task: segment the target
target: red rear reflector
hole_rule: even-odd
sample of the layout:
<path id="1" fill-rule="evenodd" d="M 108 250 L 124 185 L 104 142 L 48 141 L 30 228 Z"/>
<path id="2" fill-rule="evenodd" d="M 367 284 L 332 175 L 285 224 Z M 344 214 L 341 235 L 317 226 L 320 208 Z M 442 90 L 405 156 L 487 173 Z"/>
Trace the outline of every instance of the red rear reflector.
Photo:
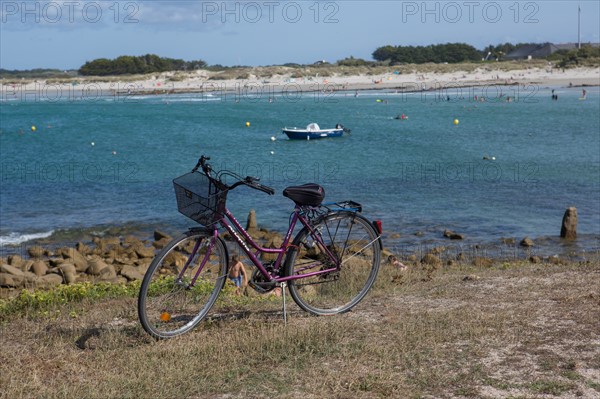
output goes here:
<path id="1" fill-rule="evenodd" d="M 382 233 L 382 224 L 381 220 L 375 220 L 373 223 L 374 226 L 378 234 L 381 235 Z"/>

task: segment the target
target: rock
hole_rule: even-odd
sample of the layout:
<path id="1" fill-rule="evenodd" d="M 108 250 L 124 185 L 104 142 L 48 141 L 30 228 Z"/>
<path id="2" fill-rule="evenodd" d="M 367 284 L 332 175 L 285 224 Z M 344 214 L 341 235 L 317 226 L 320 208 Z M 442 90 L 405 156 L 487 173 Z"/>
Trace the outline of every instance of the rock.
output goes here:
<path id="1" fill-rule="evenodd" d="M 395 254 L 389 250 L 385 248 L 382 251 L 382 258 L 389 258 L 391 256 L 395 256 Z"/>
<path id="2" fill-rule="evenodd" d="M 268 245 L 268 248 L 279 248 L 282 246 L 283 242 L 283 237 L 277 233 L 273 235 L 267 245 Z"/>
<path id="3" fill-rule="evenodd" d="M 155 230 L 154 233 L 154 240 L 156 241 L 160 241 L 165 239 L 168 241 L 169 241 L 173 238 L 172 237 L 165 233 L 158 230 Z"/>
<path id="4" fill-rule="evenodd" d="M 24 272 L 29 272 L 34 262 L 35 261 L 30 259 L 26 261 L 21 265 L 21 270 Z"/>
<path id="5" fill-rule="evenodd" d="M 528 237 L 526 237 L 522 239 L 520 243 L 520 246 L 526 247 L 530 247 L 534 246 L 534 244 L 533 240 Z"/>
<path id="6" fill-rule="evenodd" d="M 103 258 L 104 260 L 107 264 L 114 263 L 115 259 L 119 258 L 121 255 L 122 251 L 121 251 L 114 248 L 109 250 L 104 254 Z M 128 255 L 131 256 L 138 257 L 136 256 L 135 252 Z"/>
<path id="7" fill-rule="evenodd" d="M 188 259 L 188 257 L 182 254 L 172 251 L 165 257 L 163 262 L 164 266 L 169 266 L 172 271 L 176 273 L 183 268 Z"/>
<path id="8" fill-rule="evenodd" d="M 99 275 L 99 280 L 109 282 L 117 278 L 117 274 L 115 269 L 113 265 L 107 265 L 106 267 L 102 269 Z"/>
<path id="9" fill-rule="evenodd" d="M 71 274 L 75 274 L 76 272 L 76 270 L 75 265 L 74 265 L 70 263 L 65 263 L 61 265 L 57 268 L 64 274 L 68 274 L 67 273 Z"/>
<path id="10" fill-rule="evenodd" d="M 461 234 L 446 229 L 443 234 L 444 236 L 445 237 L 454 240 L 460 240 L 464 239 L 464 236 Z"/>
<path id="11" fill-rule="evenodd" d="M 443 246 L 439 247 L 433 247 L 428 253 L 433 255 L 437 255 L 441 254 L 447 250 L 447 248 Z"/>
<path id="12" fill-rule="evenodd" d="M 17 280 L 15 280 L 15 276 L 8 273 L 1 272 L 0 275 L 0 287 L 16 288 L 18 285 Z"/>
<path id="13" fill-rule="evenodd" d="M 120 273 L 121 275 L 125 277 L 129 280 L 139 280 L 143 279 L 144 275 L 137 267 L 132 266 L 128 265 L 124 265 Z"/>
<path id="14" fill-rule="evenodd" d="M 92 251 L 90 247 L 87 245 L 81 242 L 78 242 L 75 247 L 78 252 L 82 255 L 85 256 L 91 254 Z"/>
<path id="15" fill-rule="evenodd" d="M 421 263 L 429 265 L 433 265 L 437 266 L 441 265 L 441 261 L 440 258 L 432 254 L 427 254 L 421 259 Z"/>
<path id="16" fill-rule="evenodd" d="M 43 276 L 39 278 L 45 286 L 57 286 L 63 283 L 63 279 L 60 275 L 51 273 Z"/>
<path id="17" fill-rule="evenodd" d="M 165 237 L 166 238 L 159 239 L 161 240 L 154 241 L 152 245 L 157 249 L 161 249 L 165 247 L 171 240 Z"/>
<path id="18" fill-rule="evenodd" d="M 76 273 L 66 272 L 63 277 L 64 279 L 65 284 L 72 284 L 76 282 L 77 281 L 77 277 Z"/>
<path id="19" fill-rule="evenodd" d="M 29 248 L 28 249 L 28 253 L 30 257 L 35 258 L 40 258 L 44 256 L 44 249 L 40 246 L 33 246 Z"/>
<path id="20" fill-rule="evenodd" d="M 36 260 L 33 264 L 31 269 L 36 276 L 42 276 L 46 274 L 48 270 L 48 266 L 47 265 L 44 261 L 40 260 Z"/>
<path id="21" fill-rule="evenodd" d="M 36 288 L 42 286 L 43 284 L 39 277 L 34 274 L 35 273 L 27 272 L 24 278 L 23 282 L 23 286 L 29 288 Z"/>
<path id="22" fill-rule="evenodd" d="M 65 263 L 65 259 L 61 257 L 59 258 L 53 258 L 49 259 L 49 262 L 50 266 L 55 267 L 59 266 L 60 264 Z"/>
<path id="23" fill-rule="evenodd" d="M 148 247 L 142 246 L 137 248 L 136 248 L 135 252 L 139 258 L 153 258 L 155 255 L 155 248 L 153 247 Z"/>
<path id="24" fill-rule="evenodd" d="M 576 239 L 577 234 L 576 230 L 577 230 L 578 217 L 577 213 L 577 209 L 574 207 L 569 207 L 565 212 L 563 217 L 561 230 L 560 237 L 567 239 Z"/>
<path id="25" fill-rule="evenodd" d="M 538 256 L 534 255 L 530 257 L 529 260 L 532 263 L 537 264 L 542 262 L 541 258 Z"/>
<path id="26" fill-rule="evenodd" d="M 103 253 L 109 250 L 120 246 L 120 242 L 119 238 L 114 237 L 110 238 L 102 238 L 94 237 L 92 241 L 96 246 L 96 250 L 93 252 L 98 253 Z"/>
<path id="27" fill-rule="evenodd" d="M 140 241 L 135 242 L 131 243 L 124 248 L 124 253 L 130 256 L 134 255 L 136 250 L 139 248 L 144 246 L 142 242 Z M 138 256 L 136 255 L 135 255 L 136 257 Z"/>
<path id="28" fill-rule="evenodd" d="M 75 267 L 77 272 L 85 272 L 89 266 L 87 260 L 79 251 L 74 248 L 69 248 L 62 253 L 62 254 L 66 261 L 70 261 Z"/>
<path id="29" fill-rule="evenodd" d="M 421 231 L 418 231 L 414 233 L 415 236 L 420 237 L 424 236 L 425 234 L 425 233 Z"/>
<path id="30" fill-rule="evenodd" d="M 141 240 L 139 238 L 132 235 L 127 235 L 129 236 L 124 237 L 123 242 L 124 245 L 132 245 L 132 244 L 136 245 L 141 244 L 143 245 Z"/>
<path id="31" fill-rule="evenodd" d="M 93 275 L 99 276 L 105 268 L 109 267 L 108 266 L 103 260 L 97 257 L 95 257 L 88 261 L 88 267 L 86 271 L 86 273 Z"/>
<path id="32" fill-rule="evenodd" d="M 258 241 L 259 240 L 269 241 L 269 237 L 270 237 L 274 234 L 278 234 L 276 233 L 270 233 L 268 230 L 264 229 L 251 229 L 249 232 L 250 236 L 254 239 Z M 230 241 L 232 241 L 232 239 L 230 236 Z M 227 231 L 226 234 L 230 234 Z"/>
<path id="33" fill-rule="evenodd" d="M 0 266 L 0 272 L 9 274 L 15 276 L 24 276 L 24 272 L 21 269 L 14 266 L 4 264 Z"/>
<path id="34" fill-rule="evenodd" d="M 13 266 L 17 268 L 20 268 L 23 262 L 24 262 L 22 257 L 18 255 L 9 255 L 7 259 L 8 265 Z"/>
<path id="35" fill-rule="evenodd" d="M 399 233 L 394 233 L 390 234 L 389 238 L 392 239 L 397 239 L 401 238 L 401 234 Z"/>
<path id="36" fill-rule="evenodd" d="M 135 264 L 140 272 L 144 274 L 145 274 L 149 267 L 151 263 L 151 260 L 149 259 L 141 259 L 143 260 L 136 261 Z"/>
<path id="37" fill-rule="evenodd" d="M 252 229 L 256 229 L 258 228 L 257 224 L 256 213 L 254 209 L 251 209 L 248 215 L 246 230 L 249 231 Z"/>
<path id="38" fill-rule="evenodd" d="M 276 249 L 280 248 L 283 243 L 283 239 L 278 233 L 274 233 L 271 237 L 267 244 L 266 243 L 265 248 Z M 278 254 L 274 253 L 264 253 L 264 251 L 261 255 L 261 260 L 266 262 L 273 261 L 277 259 Z M 318 249 L 316 245 L 308 250 L 308 257 L 314 257 L 318 255 Z"/>

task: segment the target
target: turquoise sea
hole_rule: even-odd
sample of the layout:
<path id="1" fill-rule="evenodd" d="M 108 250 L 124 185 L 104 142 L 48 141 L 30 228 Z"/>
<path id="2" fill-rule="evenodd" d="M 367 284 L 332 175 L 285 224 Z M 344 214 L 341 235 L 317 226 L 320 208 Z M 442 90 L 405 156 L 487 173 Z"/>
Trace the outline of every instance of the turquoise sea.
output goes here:
<path id="1" fill-rule="evenodd" d="M 223 93 L 153 96 L 139 96 L 2 98 L 0 129 L 0 243 L 2 252 L 10 252 L 43 238 L 45 242 L 75 242 L 120 226 L 119 232 L 150 236 L 155 227 L 172 232 L 194 225 L 177 212 L 171 180 L 192 168 L 201 154 L 209 155 L 215 168 L 229 168 L 241 174 L 257 176 L 279 192 L 273 197 L 243 187 L 228 196 L 228 205 L 244 221 L 250 208 L 256 209 L 260 225 L 284 231 L 292 205 L 280 192 L 288 185 L 316 182 L 324 186 L 328 200 L 353 200 L 363 204 L 365 216 L 383 221 L 386 247 L 407 254 L 442 245 L 460 252 L 486 251 L 492 256 L 527 256 L 517 243 L 527 235 L 537 243 L 530 251 L 547 256 L 598 251 L 600 247 L 600 95 L 598 87 L 587 88 L 587 100 L 581 101 L 581 88 L 525 86 L 407 94 L 388 91 L 285 93 Z M 312 121 L 327 129 L 339 122 L 352 130 L 343 138 L 293 142 L 280 132 L 283 126 L 305 126 Z M 563 243 L 558 237 L 564 210 L 572 205 L 578 208 L 578 240 Z M 465 235 L 464 241 L 451 241 L 442 237 L 445 228 Z M 503 244 L 501 238 L 515 238 L 515 244 Z M 551 88 L 560 96 L 558 101 L 551 100 Z M 487 98 L 485 102 L 475 101 L 474 96 Z M 407 120 L 393 119 L 403 113 Z"/>

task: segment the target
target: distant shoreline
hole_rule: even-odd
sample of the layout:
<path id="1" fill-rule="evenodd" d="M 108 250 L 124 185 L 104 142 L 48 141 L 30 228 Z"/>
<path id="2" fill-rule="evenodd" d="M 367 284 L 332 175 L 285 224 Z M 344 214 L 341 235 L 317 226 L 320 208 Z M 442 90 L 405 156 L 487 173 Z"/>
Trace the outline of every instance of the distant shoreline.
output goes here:
<path id="1" fill-rule="evenodd" d="M 305 68 L 300 70 L 289 68 L 254 68 L 214 72 L 203 70 L 182 73 L 177 72 L 132 76 L 92 77 L 79 77 L 67 79 L 0 81 L 0 100 L 29 99 L 59 100 L 64 98 L 77 99 L 89 99 L 112 96 L 119 97 L 142 95 L 203 94 L 237 93 L 245 96 L 259 95 L 269 97 L 282 94 L 292 96 L 302 93 L 377 90 L 391 90 L 408 93 L 491 86 L 505 87 L 520 86 L 591 87 L 600 86 L 600 67 L 583 67 L 560 70 L 547 65 L 534 65 L 520 64 L 511 69 L 499 64 L 496 68 L 489 66 L 458 65 L 451 68 L 445 65 L 420 69 L 414 65 L 413 69 L 388 67 L 370 70 L 356 68 L 338 69 Z"/>

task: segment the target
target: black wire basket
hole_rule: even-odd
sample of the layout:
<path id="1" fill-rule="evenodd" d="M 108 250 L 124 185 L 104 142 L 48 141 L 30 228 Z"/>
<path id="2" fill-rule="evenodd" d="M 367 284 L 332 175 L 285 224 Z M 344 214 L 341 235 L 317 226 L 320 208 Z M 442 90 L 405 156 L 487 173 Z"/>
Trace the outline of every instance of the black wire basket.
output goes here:
<path id="1" fill-rule="evenodd" d="M 180 213 L 204 226 L 210 226 L 222 217 L 225 206 L 227 191 L 219 189 L 213 180 L 203 173 L 199 172 L 191 172 L 176 178 L 173 181 L 177 202 L 178 209 Z"/>

